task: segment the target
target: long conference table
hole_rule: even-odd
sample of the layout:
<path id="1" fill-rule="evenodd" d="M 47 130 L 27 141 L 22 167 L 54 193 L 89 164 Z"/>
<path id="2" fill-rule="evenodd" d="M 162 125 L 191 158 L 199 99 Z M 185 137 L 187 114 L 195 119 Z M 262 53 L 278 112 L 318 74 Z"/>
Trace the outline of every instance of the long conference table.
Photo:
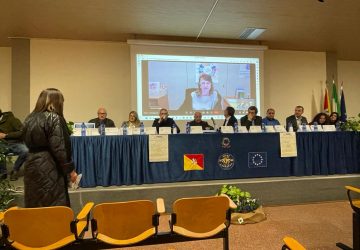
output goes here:
<path id="1" fill-rule="evenodd" d="M 296 176 L 346 174 L 360 173 L 360 138 L 359 133 L 351 132 L 305 132 L 296 134 L 297 156 L 284 158 L 280 157 L 280 144 L 279 133 L 254 133 L 222 134 L 218 133 L 208 134 L 177 134 L 168 136 L 169 154 L 169 162 L 149 162 L 149 135 L 144 135 L 71 137 L 73 152 L 73 159 L 78 173 L 83 173 L 80 187 L 109 186 L 132 185 L 136 184 L 204 180 Z M 203 157 L 203 170 L 184 171 L 184 155 L 193 154 Z"/>

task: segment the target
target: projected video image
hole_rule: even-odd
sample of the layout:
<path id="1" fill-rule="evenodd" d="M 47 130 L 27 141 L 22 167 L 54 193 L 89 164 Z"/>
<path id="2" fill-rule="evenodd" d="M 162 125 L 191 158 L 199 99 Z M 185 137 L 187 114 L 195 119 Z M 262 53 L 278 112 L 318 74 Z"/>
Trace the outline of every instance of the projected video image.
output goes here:
<path id="1" fill-rule="evenodd" d="M 141 110 L 138 108 L 142 119 L 152 119 L 158 115 L 159 109 L 164 108 L 168 109 L 172 117 L 179 119 L 191 119 L 195 111 L 201 111 L 204 117 L 223 118 L 223 110 L 228 106 L 232 106 L 237 110 L 236 114 L 245 114 L 249 106 L 256 105 L 257 94 L 256 87 L 256 71 L 257 65 L 253 58 L 222 58 L 196 57 L 186 58 L 183 56 L 173 56 L 171 61 L 167 58 L 158 59 L 150 58 L 138 61 L 138 71 L 141 67 L 141 73 L 137 72 L 142 81 L 138 81 L 138 106 L 139 108 L 139 96 L 141 100 Z"/>

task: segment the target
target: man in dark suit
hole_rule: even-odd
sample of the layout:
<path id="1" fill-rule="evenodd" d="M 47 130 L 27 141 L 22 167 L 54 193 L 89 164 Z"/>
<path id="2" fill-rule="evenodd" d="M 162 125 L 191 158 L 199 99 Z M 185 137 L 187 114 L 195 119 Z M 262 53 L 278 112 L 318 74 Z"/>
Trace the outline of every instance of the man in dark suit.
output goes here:
<path id="1" fill-rule="evenodd" d="M 164 108 L 162 108 L 159 113 L 159 117 L 161 118 L 156 118 L 153 123 L 152 126 L 152 127 L 156 127 L 157 132 L 159 133 L 159 127 L 171 127 L 175 126 L 178 134 L 179 132 L 180 134 L 180 130 L 179 128 L 175 122 L 172 118 L 168 117 L 168 110 Z"/>
<path id="2" fill-rule="evenodd" d="M 191 127 L 192 126 L 201 126 L 203 130 L 214 130 L 214 127 L 210 126 L 207 121 L 202 121 L 202 116 L 201 112 L 195 112 L 194 116 L 194 120 L 189 123 Z"/>
<path id="3" fill-rule="evenodd" d="M 224 121 L 223 126 L 230 126 L 234 127 L 234 124 L 237 123 L 237 120 L 235 116 L 234 117 L 235 111 L 236 110 L 232 107 L 228 106 L 224 111 L 225 120 Z"/>
<path id="4" fill-rule="evenodd" d="M 306 117 L 303 117 L 302 115 L 304 111 L 304 108 L 301 106 L 296 106 L 294 115 L 292 115 L 286 118 L 286 127 L 289 132 L 289 128 L 290 124 L 293 128 L 293 131 L 296 132 L 301 124 L 308 124 Z"/>
<path id="5" fill-rule="evenodd" d="M 250 106 L 248 109 L 248 114 L 244 116 L 240 119 L 241 126 L 246 126 L 246 127 L 249 131 L 250 126 L 261 126 L 262 122 L 262 118 L 261 116 L 257 116 L 258 110 L 255 106 Z"/>
<path id="6" fill-rule="evenodd" d="M 114 121 L 108 118 L 107 117 L 107 112 L 105 108 L 100 107 L 97 112 L 98 117 L 90 120 L 89 123 L 95 123 L 95 127 L 97 128 L 101 125 L 99 124 L 104 124 L 106 128 L 107 127 L 115 127 Z"/>

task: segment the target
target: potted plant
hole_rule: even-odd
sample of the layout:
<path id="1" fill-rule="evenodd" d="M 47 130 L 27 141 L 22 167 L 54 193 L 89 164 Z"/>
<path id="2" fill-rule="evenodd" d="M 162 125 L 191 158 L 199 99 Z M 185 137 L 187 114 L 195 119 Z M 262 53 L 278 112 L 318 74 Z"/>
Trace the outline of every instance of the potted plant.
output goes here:
<path id="1" fill-rule="evenodd" d="M 67 122 L 67 127 L 70 134 L 70 135 L 73 134 L 74 126 L 74 122 L 70 121 Z"/>
<path id="2" fill-rule="evenodd" d="M 0 211 L 4 211 L 8 208 L 10 203 L 14 200 L 14 186 L 10 184 L 10 182 L 6 179 L 0 179 Z M 6 159 L 6 155 L 9 149 L 5 146 L 7 145 L 1 141 L 0 142 L 0 163 L 5 164 Z"/>
<path id="3" fill-rule="evenodd" d="M 12 201 L 13 201 L 15 197 L 14 192 L 14 186 L 10 184 L 10 182 L 6 179 L 1 179 L 0 182 L 0 211 L 3 211 L 7 209 Z"/>
<path id="4" fill-rule="evenodd" d="M 234 211 L 231 216 L 231 223 L 236 224 L 241 224 L 256 223 L 265 220 L 266 216 L 262 209 L 262 207 L 258 199 L 252 197 L 250 193 L 232 185 L 224 185 L 219 189 L 218 195 L 223 194 L 227 195 L 237 206 L 237 207 Z"/>
<path id="5" fill-rule="evenodd" d="M 6 161 L 6 154 L 8 150 L 5 143 L 3 143 L 0 139 L 0 163 L 2 163 Z"/>
<path id="6" fill-rule="evenodd" d="M 348 118 L 346 122 L 345 122 L 341 125 L 341 129 L 344 131 L 360 131 L 360 112 L 357 117 L 352 117 Z"/>

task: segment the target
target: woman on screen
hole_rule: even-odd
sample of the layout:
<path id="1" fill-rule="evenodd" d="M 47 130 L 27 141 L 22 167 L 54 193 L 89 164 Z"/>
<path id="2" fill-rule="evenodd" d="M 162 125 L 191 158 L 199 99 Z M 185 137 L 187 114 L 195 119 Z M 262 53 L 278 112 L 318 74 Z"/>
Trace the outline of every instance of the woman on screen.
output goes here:
<path id="1" fill-rule="evenodd" d="M 140 123 L 141 123 L 138 117 L 138 115 L 136 111 L 132 111 L 129 113 L 129 117 L 128 121 L 125 121 L 123 122 L 121 127 L 136 128 L 140 127 Z"/>
<path id="2" fill-rule="evenodd" d="M 222 110 L 221 101 L 221 97 L 219 93 L 214 89 L 213 81 L 211 76 L 207 74 L 201 74 L 199 78 L 198 84 L 198 88 L 194 90 L 195 89 L 191 89 L 190 98 L 187 89 L 185 100 L 180 110 L 190 111 L 188 110 Z"/>

